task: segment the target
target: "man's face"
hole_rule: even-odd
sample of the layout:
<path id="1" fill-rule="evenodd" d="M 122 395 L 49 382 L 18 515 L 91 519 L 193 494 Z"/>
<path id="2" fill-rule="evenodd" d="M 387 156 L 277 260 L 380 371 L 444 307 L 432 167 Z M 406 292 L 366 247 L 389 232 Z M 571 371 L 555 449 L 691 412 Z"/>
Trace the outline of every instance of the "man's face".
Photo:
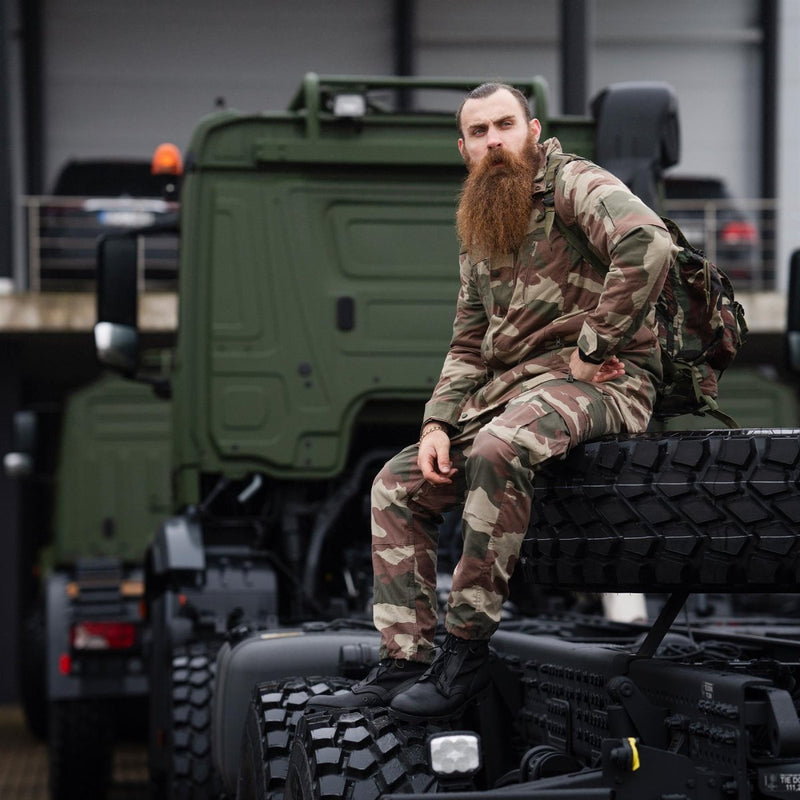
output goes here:
<path id="1" fill-rule="evenodd" d="M 461 112 L 461 129 L 464 137 L 458 140 L 459 151 L 469 169 L 488 154 L 497 149 L 504 149 L 516 155 L 522 154 L 530 135 L 536 143 L 542 130 L 539 121 L 535 119 L 527 121 L 518 101 L 507 89 L 500 89 L 487 97 L 466 100 Z"/>

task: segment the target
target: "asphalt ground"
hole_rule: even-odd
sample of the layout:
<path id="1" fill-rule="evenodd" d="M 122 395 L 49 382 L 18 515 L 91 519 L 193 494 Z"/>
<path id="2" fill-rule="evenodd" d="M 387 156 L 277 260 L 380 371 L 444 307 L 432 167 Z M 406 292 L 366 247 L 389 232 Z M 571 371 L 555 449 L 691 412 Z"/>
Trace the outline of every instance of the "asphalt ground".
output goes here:
<path id="1" fill-rule="evenodd" d="M 0 705 L 0 800 L 49 800 L 47 752 L 45 743 L 37 739 L 27 730 L 21 708 L 14 705 Z M 118 744 L 115 750 L 113 773 L 113 783 L 108 800 L 147 800 L 147 777 L 146 750 L 143 744 L 122 742 Z"/>

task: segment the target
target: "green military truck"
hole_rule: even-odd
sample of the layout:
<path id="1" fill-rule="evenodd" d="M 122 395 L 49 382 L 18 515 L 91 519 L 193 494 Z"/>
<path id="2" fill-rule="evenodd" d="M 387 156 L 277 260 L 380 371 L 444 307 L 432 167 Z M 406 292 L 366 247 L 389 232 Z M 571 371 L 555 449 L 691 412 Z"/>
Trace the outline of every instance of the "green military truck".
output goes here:
<path id="1" fill-rule="evenodd" d="M 768 632 L 754 624 L 735 628 L 698 622 L 685 633 L 666 633 L 690 593 L 790 587 L 797 576 L 800 443 L 797 430 L 665 432 L 591 443 L 540 476 L 531 529 L 508 614 L 495 638 L 495 686 L 490 700 L 452 725 L 406 725 L 383 710 L 306 714 L 308 697 L 345 687 L 374 663 L 378 642 L 370 620 L 369 486 L 384 459 L 418 436 L 422 407 L 437 378 L 450 334 L 457 283 L 454 205 L 465 170 L 455 147 L 454 109 L 475 80 L 323 77 L 310 73 L 284 112 L 249 114 L 223 110 L 200 121 L 186 153 L 180 217 L 180 317 L 173 369 L 162 389 L 172 397 L 172 514 L 154 533 L 145 562 L 150 690 L 149 766 L 153 797 L 411 798 L 447 791 L 452 797 L 713 798 L 788 797 L 800 775 L 800 729 L 796 709 L 796 625 L 771 617 Z M 677 107 L 669 86 L 624 83 L 608 89 L 595 104 L 592 118 L 550 116 L 543 80 L 515 81 L 528 96 L 546 136 L 613 169 L 651 203 L 657 203 L 660 173 L 677 159 Z M 97 344 L 100 360 L 139 380 L 161 382 L 140 364 L 136 326 L 135 235 L 108 236 L 100 245 Z M 567 614 L 538 594 L 539 589 L 658 592 L 668 597 L 653 627 Z M 441 570 L 444 587 L 457 520 L 446 520 Z"/>
<path id="2" fill-rule="evenodd" d="M 109 787 L 115 738 L 144 733 L 148 677 L 144 656 L 147 634 L 144 616 L 144 555 L 153 531 L 169 510 L 169 404 L 148 387 L 108 374 L 68 395 L 56 431 L 59 441 L 52 491 L 52 508 L 35 562 L 41 586 L 25 617 L 22 642 L 21 693 L 29 725 L 48 742 L 50 791 L 53 798 L 103 797 Z M 32 474 L 43 478 L 45 465 L 35 463 L 36 439 L 45 436 L 53 425 L 32 419 L 32 412 L 22 412 L 18 427 L 29 432 L 26 446 L 5 458 L 8 467 L 29 463 Z M 45 488 L 39 480 L 32 502 L 47 503 Z"/>

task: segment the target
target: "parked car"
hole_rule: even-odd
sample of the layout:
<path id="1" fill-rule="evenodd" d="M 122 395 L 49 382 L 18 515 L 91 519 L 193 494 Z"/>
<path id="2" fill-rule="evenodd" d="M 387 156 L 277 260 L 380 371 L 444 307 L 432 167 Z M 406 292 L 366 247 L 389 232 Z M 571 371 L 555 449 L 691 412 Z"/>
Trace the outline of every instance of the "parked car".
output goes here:
<path id="1" fill-rule="evenodd" d="M 150 160 L 99 159 L 97 160 L 70 160 L 63 165 L 54 183 L 52 194 L 58 196 L 120 197 L 163 198 L 167 181 L 163 175 L 153 174 Z"/>
<path id="2" fill-rule="evenodd" d="M 28 199 L 31 215 L 29 220 L 32 285 L 49 289 L 81 289 L 81 284 L 94 279 L 95 248 L 99 236 L 126 229 L 147 227 L 165 222 L 176 213 L 175 193 L 177 180 L 175 174 L 154 174 L 150 161 L 104 159 L 100 160 L 72 160 L 65 163 L 58 175 L 48 196 Z M 157 238 L 143 237 L 143 278 L 168 288 L 175 281 L 177 273 L 177 240 L 162 236 Z"/>
<path id="3" fill-rule="evenodd" d="M 722 178 L 710 176 L 690 176 L 676 175 L 665 178 L 665 210 L 667 215 L 678 223 L 691 244 L 705 252 L 707 256 L 724 270 L 734 282 L 740 285 L 762 288 L 765 275 L 762 253 L 761 233 L 753 215 L 742 209 L 741 204 L 735 201 Z"/>

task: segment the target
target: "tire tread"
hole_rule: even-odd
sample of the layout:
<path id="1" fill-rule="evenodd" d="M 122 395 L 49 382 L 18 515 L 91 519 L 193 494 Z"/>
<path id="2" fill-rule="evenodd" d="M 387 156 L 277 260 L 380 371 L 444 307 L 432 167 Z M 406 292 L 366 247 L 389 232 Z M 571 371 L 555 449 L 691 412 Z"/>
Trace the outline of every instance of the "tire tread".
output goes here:
<path id="1" fill-rule="evenodd" d="M 679 587 L 696 591 L 716 589 L 758 591 L 797 583 L 800 571 L 800 431 L 738 430 L 635 435 L 587 443 L 573 450 L 564 461 L 546 466 L 537 476 L 530 525 L 521 556 L 526 580 L 540 586 L 554 585 L 604 591 L 660 591 Z"/>

